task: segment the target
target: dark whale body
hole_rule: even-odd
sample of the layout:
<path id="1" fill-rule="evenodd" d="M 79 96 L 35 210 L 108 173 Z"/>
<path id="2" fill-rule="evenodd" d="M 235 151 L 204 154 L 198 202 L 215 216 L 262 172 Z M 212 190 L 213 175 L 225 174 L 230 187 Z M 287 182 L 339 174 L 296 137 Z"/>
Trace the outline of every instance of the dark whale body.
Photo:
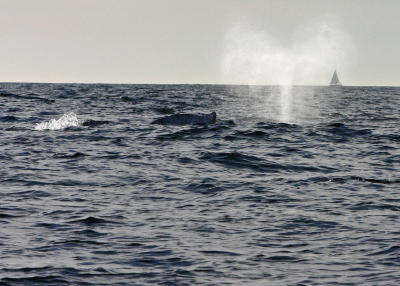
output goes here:
<path id="1" fill-rule="evenodd" d="M 85 121 L 80 125 L 90 127 L 94 127 L 105 124 L 109 124 L 113 122 L 110 121 L 102 120 L 94 120 L 90 119 Z"/>
<path id="2" fill-rule="evenodd" d="M 169 116 L 164 117 L 156 120 L 152 122 L 152 124 L 171 125 L 185 125 L 202 124 L 206 124 L 215 123 L 216 121 L 216 114 L 217 113 L 213 112 L 209 114 L 177 114 Z"/>

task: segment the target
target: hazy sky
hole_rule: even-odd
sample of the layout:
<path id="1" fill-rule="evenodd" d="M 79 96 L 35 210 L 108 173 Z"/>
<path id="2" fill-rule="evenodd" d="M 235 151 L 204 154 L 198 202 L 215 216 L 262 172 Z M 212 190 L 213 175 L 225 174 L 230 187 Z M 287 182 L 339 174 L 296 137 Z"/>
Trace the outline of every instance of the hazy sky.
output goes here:
<path id="1" fill-rule="evenodd" d="M 296 61 L 298 54 L 307 55 L 307 63 L 311 62 L 310 56 L 314 53 L 320 55 L 313 62 L 324 61 L 314 70 L 315 80 L 302 82 L 301 77 L 293 80 L 295 84 L 326 84 L 336 67 L 340 78 L 345 85 L 400 85 L 400 0 L 337 0 L 333 1 L 315 0 L 270 1 L 220 0 L 67 0 L 0 0 L 0 82 L 22 81 L 37 82 L 97 82 L 120 83 L 242 83 L 257 73 L 257 77 L 268 78 L 265 83 L 274 83 L 271 74 L 282 70 L 267 70 L 272 58 L 275 64 L 281 68 L 291 61 Z M 325 24 L 339 32 L 340 37 L 332 37 L 329 33 L 319 37 L 316 28 Z M 291 66 L 291 72 L 302 74 L 303 60 Z M 249 58 L 249 53 L 253 53 L 250 64 L 245 60 L 243 71 L 237 63 L 241 56 Z M 237 38 L 232 41 L 233 32 L 238 27 L 246 27 Z M 331 46 L 342 53 L 340 57 L 333 57 Z M 258 57 L 264 59 L 262 68 L 256 64 Z M 227 69 L 227 55 L 235 55 L 229 58 L 229 64 Z M 235 69 L 229 70 L 232 65 Z"/>

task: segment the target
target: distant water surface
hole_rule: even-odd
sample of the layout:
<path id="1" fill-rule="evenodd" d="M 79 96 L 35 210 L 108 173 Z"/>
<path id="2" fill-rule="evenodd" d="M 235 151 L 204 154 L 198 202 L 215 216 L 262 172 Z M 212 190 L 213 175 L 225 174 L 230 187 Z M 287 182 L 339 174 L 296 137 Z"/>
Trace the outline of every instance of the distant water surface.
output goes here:
<path id="1" fill-rule="evenodd" d="M 207 85 L 4 84 L 0 85 L 0 285 L 400 285 L 400 87 L 294 87 L 284 103 L 279 96 L 279 87 L 216 86 Z M 153 120 L 175 113 L 207 113 L 217 111 L 217 123 L 208 125 L 168 126 L 150 124 Z"/>

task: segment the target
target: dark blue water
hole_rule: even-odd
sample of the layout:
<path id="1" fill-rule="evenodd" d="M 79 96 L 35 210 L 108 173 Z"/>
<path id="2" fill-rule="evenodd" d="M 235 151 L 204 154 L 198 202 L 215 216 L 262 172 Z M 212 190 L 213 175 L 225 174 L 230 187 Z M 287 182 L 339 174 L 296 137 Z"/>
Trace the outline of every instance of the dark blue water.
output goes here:
<path id="1" fill-rule="evenodd" d="M 400 281 L 400 88 L 378 87 L 294 87 L 286 101 L 281 101 L 278 87 L 181 85 L 0 84 L 0 285 L 398 285 Z M 166 126 L 149 124 L 155 119 L 174 113 L 207 113 L 217 111 L 217 123 L 208 125 Z"/>

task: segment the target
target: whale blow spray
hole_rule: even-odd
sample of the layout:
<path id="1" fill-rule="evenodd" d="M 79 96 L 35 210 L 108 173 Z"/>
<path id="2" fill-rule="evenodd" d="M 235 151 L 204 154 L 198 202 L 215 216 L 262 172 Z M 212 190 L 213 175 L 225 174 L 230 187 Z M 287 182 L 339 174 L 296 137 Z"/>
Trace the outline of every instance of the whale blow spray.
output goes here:
<path id="1" fill-rule="evenodd" d="M 334 69 L 339 66 L 342 71 L 348 63 L 347 57 L 353 46 L 349 37 L 343 32 L 327 24 L 319 24 L 304 28 L 294 34 L 290 41 L 284 45 L 274 38 L 268 32 L 252 29 L 248 26 L 238 25 L 227 34 L 222 66 L 224 81 L 253 86 L 262 85 L 278 85 L 274 94 L 262 94 L 265 98 L 263 114 L 258 114 L 258 116 L 268 117 L 275 120 L 288 123 L 297 122 L 302 115 L 312 111 L 307 109 L 307 105 L 313 97 L 310 93 L 305 94 L 298 90 L 294 93 L 293 85 L 326 85 Z M 271 106 L 275 106 L 273 111 Z"/>

